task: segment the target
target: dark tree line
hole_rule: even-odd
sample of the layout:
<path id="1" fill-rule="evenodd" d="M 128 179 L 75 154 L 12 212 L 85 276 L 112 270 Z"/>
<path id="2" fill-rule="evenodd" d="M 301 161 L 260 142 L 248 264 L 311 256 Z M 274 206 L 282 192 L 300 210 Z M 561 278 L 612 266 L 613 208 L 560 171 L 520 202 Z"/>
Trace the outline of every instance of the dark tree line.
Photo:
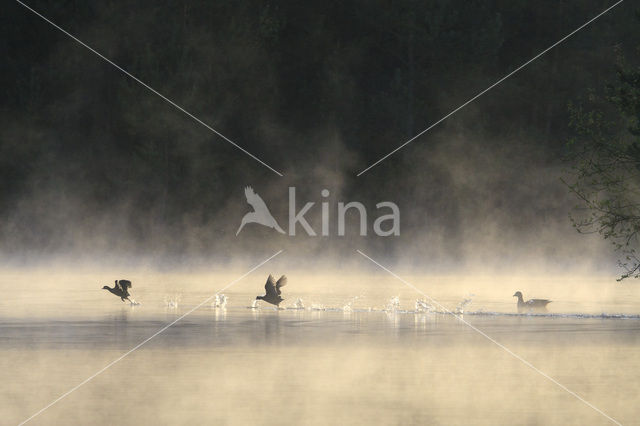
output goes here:
<path id="1" fill-rule="evenodd" d="M 303 179 L 311 164 L 351 176 L 606 7 L 601 1 L 492 1 L 442 0 L 389 2 L 385 1 L 142 1 L 138 2 L 33 0 L 30 5 L 288 176 Z M 73 233 L 81 224 L 91 233 L 106 222 L 148 246 L 167 245 L 179 250 L 187 244 L 181 236 L 185 227 L 217 227 L 222 209 L 240 185 L 274 177 L 271 173 L 174 109 L 17 4 L 8 3 L 0 16 L 0 88 L 0 207 L 3 248 L 32 247 L 55 250 L 59 233 Z M 480 136 L 481 150 L 502 150 L 504 137 L 519 138 L 542 153 L 539 161 L 558 162 L 566 149 L 562 141 L 569 137 L 567 103 L 609 76 L 617 44 L 638 39 L 638 27 L 627 9 L 612 12 L 431 133 L 435 135 L 460 128 Z M 366 179 L 368 189 L 381 182 L 401 182 L 420 170 L 416 151 L 406 150 Z M 319 156 L 325 141 L 324 135 L 338 135 L 341 152 L 327 158 Z M 447 178 L 433 171 L 429 178 L 442 188 L 432 195 L 447 200 Z M 206 249 L 216 233 L 202 233 L 199 244 Z M 438 138 L 420 142 L 429 150 Z"/>

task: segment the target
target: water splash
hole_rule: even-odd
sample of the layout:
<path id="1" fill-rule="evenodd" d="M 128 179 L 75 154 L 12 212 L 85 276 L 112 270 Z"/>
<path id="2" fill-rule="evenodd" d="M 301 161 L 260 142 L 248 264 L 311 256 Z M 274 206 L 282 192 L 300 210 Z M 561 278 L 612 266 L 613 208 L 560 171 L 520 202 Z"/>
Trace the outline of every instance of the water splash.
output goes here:
<path id="1" fill-rule="evenodd" d="M 355 296 L 344 305 L 342 309 L 345 312 L 352 312 L 353 310 L 353 304 L 359 299 L 363 298 L 363 296 Z"/>
<path id="2" fill-rule="evenodd" d="M 227 304 L 228 300 L 227 296 L 223 294 L 217 294 L 216 293 L 214 301 L 210 305 L 214 308 L 225 309 Z"/>
<path id="3" fill-rule="evenodd" d="M 464 314 L 464 310 L 466 306 L 472 303 L 472 297 L 475 295 L 471 294 L 468 298 L 463 299 L 457 306 L 454 311 L 455 314 Z"/>
<path id="4" fill-rule="evenodd" d="M 307 306 L 301 298 L 297 298 L 295 302 L 285 308 L 279 308 L 259 304 L 260 300 L 253 300 L 251 306 L 246 307 L 253 310 L 256 314 L 263 310 L 297 310 L 314 312 L 319 313 L 342 312 L 346 314 L 359 313 L 385 313 L 390 320 L 397 321 L 402 314 L 415 315 L 420 318 L 428 316 L 419 314 L 427 314 L 447 316 L 452 315 L 489 316 L 522 317 L 530 316 L 554 318 L 587 318 L 610 319 L 631 319 L 640 320 L 640 314 L 610 314 L 604 313 L 600 314 L 564 313 L 529 313 L 523 314 L 504 312 L 485 311 L 481 309 L 469 310 L 469 305 L 472 305 L 474 294 L 467 296 L 454 308 L 450 310 L 443 308 L 438 308 L 423 299 L 416 299 L 414 309 L 402 309 L 399 296 L 392 297 L 381 307 L 354 307 L 354 302 L 363 296 L 354 296 L 346 303 L 332 306 L 319 303 L 311 303 Z"/>
<path id="5" fill-rule="evenodd" d="M 436 308 L 424 300 L 422 299 L 417 299 L 415 302 L 415 313 L 432 313 L 436 312 Z"/>
<path id="6" fill-rule="evenodd" d="M 388 303 L 385 307 L 385 311 L 394 313 L 400 311 L 400 303 L 399 296 L 395 296 L 390 299 Z"/>
<path id="7" fill-rule="evenodd" d="M 293 306 L 286 308 L 289 309 L 305 310 L 305 306 L 303 300 L 304 299 L 298 298 L 297 299 L 294 303 Z"/>
<path id="8" fill-rule="evenodd" d="M 181 299 L 181 294 L 175 294 L 173 295 L 165 295 L 164 299 L 165 307 L 168 308 L 173 309 L 177 309 L 179 305 L 179 303 Z"/>

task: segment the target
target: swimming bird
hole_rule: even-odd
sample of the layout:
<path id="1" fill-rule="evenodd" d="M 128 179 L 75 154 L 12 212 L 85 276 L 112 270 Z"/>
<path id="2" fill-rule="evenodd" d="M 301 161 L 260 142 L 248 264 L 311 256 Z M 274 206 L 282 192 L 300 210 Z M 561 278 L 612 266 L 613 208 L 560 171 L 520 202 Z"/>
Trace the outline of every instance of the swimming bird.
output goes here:
<path id="1" fill-rule="evenodd" d="M 109 291 L 113 294 L 121 298 L 124 303 L 125 299 L 131 302 L 129 298 L 130 294 L 129 295 L 128 289 L 132 287 L 131 281 L 127 280 L 115 280 L 115 284 L 113 288 L 107 286 L 103 286 L 103 288 Z"/>
<path id="2" fill-rule="evenodd" d="M 240 232 L 246 223 L 257 223 L 274 229 L 283 234 L 286 232 L 280 228 L 280 227 L 270 212 L 268 208 L 260 196 L 250 187 L 246 187 L 244 191 L 248 204 L 252 206 L 254 211 L 247 213 L 242 219 L 241 224 L 236 233 L 236 237 Z"/>
<path id="3" fill-rule="evenodd" d="M 524 311 L 546 311 L 546 305 L 552 302 L 551 300 L 545 299 L 531 299 L 525 302 L 522 294 L 519 290 L 512 296 L 518 298 L 517 306 L 518 310 L 518 314 Z"/>
<path id="4" fill-rule="evenodd" d="M 265 287 L 266 292 L 265 296 L 257 296 L 255 300 L 263 300 L 271 304 L 278 306 L 284 300 L 281 296 L 281 292 L 280 288 L 287 284 L 287 279 L 284 275 L 276 282 L 272 275 L 269 275 Z"/>

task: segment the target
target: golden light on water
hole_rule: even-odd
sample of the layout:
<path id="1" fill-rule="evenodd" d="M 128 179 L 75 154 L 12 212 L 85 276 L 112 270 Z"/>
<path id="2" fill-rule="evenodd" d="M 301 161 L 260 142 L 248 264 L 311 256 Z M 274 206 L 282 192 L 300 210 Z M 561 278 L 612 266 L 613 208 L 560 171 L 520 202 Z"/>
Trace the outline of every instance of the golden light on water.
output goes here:
<path id="1" fill-rule="evenodd" d="M 602 424 L 602 416 L 448 314 L 416 312 L 415 300 L 422 297 L 393 278 L 381 275 L 290 274 L 281 311 L 265 304 L 250 310 L 255 295 L 262 294 L 265 272 L 257 271 L 224 292 L 228 300 L 225 309 L 203 306 L 35 418 L 33 424 L 59 424 L 66 421 L 82 422 L 90 411 L 93 424 L 136 424 L 207 422 L 233 424 L 331 423 L 542 424 Z M 141 304 L 133 307 L 106 293 L 86 276 L 7 273 L 0 284 L 6 290 L 19 277 L 22 285 L 0 304 L 8 323 L 2 328 L 3 354 L 0 366 L 1 398 L 9 403 L 2 413 L 9 424 L 20 422 L 190 309 L 232 278 L 232 274 L 155 274 L 132 271 L 133 297 Z M 473 299 L 465 308 L 465 319 L 623 424 L 633 420 L 640 375 L 639 319 L 630 314 L 636 307 L 628 301 L 634 290 L 590 278 L 446 277 L 411 276 L 406 278 L 452 310 L 466 297 Z M 515 316 L 514 290 L 554 299 L 547 316 Z M 597 318 L 604 311 L 629 314 L 629 319 Z M 565 280 L 560 291 L 556 281 Z"/>

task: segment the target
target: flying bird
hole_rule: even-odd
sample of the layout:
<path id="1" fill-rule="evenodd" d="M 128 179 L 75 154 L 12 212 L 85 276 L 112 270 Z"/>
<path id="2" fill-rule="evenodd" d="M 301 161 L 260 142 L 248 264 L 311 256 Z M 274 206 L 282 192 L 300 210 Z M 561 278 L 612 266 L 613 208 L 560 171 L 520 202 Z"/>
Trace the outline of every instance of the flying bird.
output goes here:
<path id="1" fill-rule="evenodd" d="M 127 280 L 115 280 L 115 284 L 113 288 L 106 286 L 101 287 L 107 290 L 113 294 L 121 298 L 124 303 L 125 299 L 131 302 L 129 298 L 130 294 L 129 295 L 128 289 L 132 287 L 131 281 Z"/>
<path id="2" fill-rule="evenodd" d="M 269 275 L 265 285 L 265 289 L 266 293 L 265 296 L 257 296 L 255 300 L 263 300 L 271 304 L 278 306 L 284 300 L 281 296 L 281 292 L 280 288 L 287 284 L 287 279 L 284 275 L 276 282 L 272 275 Z"/>
<path id="3" fill-rule="evenodd" d="M 246 223 L 257 223 L 274 229 L 283 234 L 285 233 L 278 224 L 270 212 L 268 208 L 260 196 L 250 187 L 246 187 L 244 191 L 248 204 L 252 206 L 254 211 L 248 213 L 242 218 L 241 225 L 236 233 L 236 237 L 240 232 Z"/>
<path id="4" fill-rule="evenodd" d="M 524 311 L 546 311 L 546 305 L 552 302 L 551 300 L 543 299 L 531 299 L 525 302 L 522 293 L 518 291 L 512 296 L 518 298 L 517 306 L 518 310 L 518 313 L 522 313 Z"/>

